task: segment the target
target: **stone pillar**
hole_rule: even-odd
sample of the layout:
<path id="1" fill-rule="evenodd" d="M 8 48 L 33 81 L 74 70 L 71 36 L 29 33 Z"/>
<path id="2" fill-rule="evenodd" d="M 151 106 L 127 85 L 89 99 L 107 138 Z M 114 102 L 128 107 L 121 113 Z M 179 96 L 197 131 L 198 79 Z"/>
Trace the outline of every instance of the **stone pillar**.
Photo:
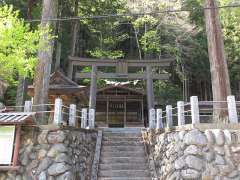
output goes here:
<path id="1" fill-rule="evenodd" d="M 156 128 L 156 113 L 155 108 L 154 110 L 153 108 L 149 110 L 149 128 L 152 129 Z"/>
<path id="2" fill-rule="evenodd" d="M 62 99 L 58 98 L 56 99 L 55 100 L 54 115 L 54 119 L 53 123 L 56 125 L 60 125 L 62 122 L 62 106 L 63 104 Z"/>
<path id="3" fill-rule="evenodd" d="M 152 72 L 152 68 L 151 66 L 147 66 L 146 69 L 147 85 L 147 96 L 148 110 L 152 109 L 153 107 L 154 109 L 154 98 L 153 85 Z"/>
<path id="4" fill-rule="evenodd" d="M 227 99 L 228 105 L 228 109 L 229 119 L 230 123 L 238 123 L 237 107 L 236 104 L 235 96 L 228 96 Z"/>
<path id="5" fill-rule="evenodd" d="M 25 101 L 24 108 L 24 112 L 32 112 L 32 101 Z"/>
<path id="6" fill-rule="evenodd" d="M 162 114 L 162 109 L 157 109 L 156 115 L 157 123 L 156 128 L 158 129 L 163 128 Z"/>
<path id="7" fill-rule="evenodd" d="M 87 108 L 83 108 L 82 110 L 81 117 L 81 128 L 86 128 L 87 126 Z"/>
<path id="8" fill-rule="evenodd" d="M 191 108 L 192 124 L 200 123 L 199 110 L 198 98 L 197 96 L 194 96 L 190 97 Z"/>
<path id="9" fill-rule="evenodd" d="M 89 113 L 88 124 L 89 128 L 92 129 L 95 127 L 95 109 L 89 109 Z"/>
<path id="10" fill-rule="evenodd" d="M 89 109 L 95 109 L 96 107 L 96 100 L 97 84 L 97 66 L 95 65 L 92 66 L 91 79 L 90 93 L 89 102 Z"/>
<path id="11" fill-rule="evenodd" d="M 69 115 L 69 126 L 77 127 L 76 126 L 76 105 L 74 104 L 70 104 Z"/>
<path id="12" fill-rule="evenodd" d="M 173 126 L 172 111 L 172 105 L 167 105 L 166 108 L 166 123 L 168 128 L 171 128 Z"/>
<path id="13" fill-rule="evenodd" d="M 178 101 L 177 103 L 178 117 L 178 126 L 184 125 L 185 124 L 184 109 L 184 102 L 182 101 Z"/>

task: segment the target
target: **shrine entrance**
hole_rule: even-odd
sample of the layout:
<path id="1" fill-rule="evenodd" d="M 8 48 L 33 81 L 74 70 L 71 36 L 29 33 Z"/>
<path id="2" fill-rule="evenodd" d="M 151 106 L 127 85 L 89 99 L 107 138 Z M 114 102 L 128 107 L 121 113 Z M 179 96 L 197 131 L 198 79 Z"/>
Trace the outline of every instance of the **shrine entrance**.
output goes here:
<path id="1" fill-rule="evenodd" d="M 110 103 L 109 101 L 109 106 L 107 112 L 108 112 L 107 117 L 108 123 L 107 121 L 107 126 L 110 127 L 123 127 L 125 126 L 124 122 L 125 112 L 124 103 L 120 101 L 111 101 Z M 96 118 L 96 122 L 97 124 L 97 120 Z M 96 110 L 97 112 L 97 107 Z"/>
<path id="2" fill-rule="evenodd" d="M 94 59 L 74 57 L 70 56 L 69 58 L 68 77 L 76 81 L 80 79 L 84 79 L 88 78 L 91 79 L 90 91 L 89 96 L 89 109 L 93 109 L 96 113 L 95 114 L 94 123 L 96 118 L 100 122 L 105 122 L 105 124 L 100 124 L 100 126 L 125 127 L 129 125 L 127 124 L 132 121 L 130 117 L 140 119 L 142 124 L 146 126 L 148 122 L 144 121 L 145 117 L 143 104 L 147 104 L 146 110 L 147 115 L 150 109 L 154 108 L 153 80 L 166 80 L 169 78 L 169 74 L 163 68 L 169 67 L 171 62 L 175 59 L 146 60 L 126 60 Z M 135 98 L 128 95 L 123 95 L 117 94 L 113 96 L 105 96 L 105 100 L 98 101 L 99 97 L 97 86 L 97 79 L 111 79 L 118 80 L 116 79 L 131 80 L 146 80 L 146 103 L 144 103 L 143 95 L 136 94 Z M 84 67 L 91 67 L 91 73 L 82 71 Z M 128 90 L 132 93 L 132 88 Z"/>
<path id="3" fill-rule="evenodd" d="M 148 107 L 143 105 L 146 104 L 146 98 L 145 93 L 139 90 L 136 90 L 123 85 L 112 85 L 101 89 L 97 90 L 96 109 L 96 125 L 100 127 L 144 127 L 144 123 L 147 119 L 144 112 Z"/>

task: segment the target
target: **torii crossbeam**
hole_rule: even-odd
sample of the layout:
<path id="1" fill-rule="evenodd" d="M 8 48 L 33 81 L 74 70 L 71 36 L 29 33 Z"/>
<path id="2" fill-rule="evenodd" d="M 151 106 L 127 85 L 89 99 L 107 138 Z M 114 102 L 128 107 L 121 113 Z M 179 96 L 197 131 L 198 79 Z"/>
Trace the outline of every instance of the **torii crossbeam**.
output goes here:
<path id="1" fill-rule="evenodd" d="M 153 73 L 152 70 L 153 67 L 169 67 L 174 60 L 173 58 L 162 59 L 158 60 L 127 60 L 123 59 L 119 60 L 101 59 L 84 58 L 76 57 L 69 56 L 68 77 L 72 79 L 73 75 L 73 66 L 80 66 L 84 67 L 88 66 L 92 67 L 91 73 L 77 72 L 75 74 L 75 79 L 82 79 L 87 78 L 91 79 L 90 95 L 89 100 L 89 108 L 95 109 L 96 105 L 96 95 L 97 87 L 96 83 L 98 78 L 109 79 L 133 79 L 138 80 L 140 79 L 147 80 L 147 88 L 148 110 L 154 107 L 153 83 L 153 79 L 160 80 L 169 80 L 169 73 Z M 98 67 L 116 67 L 116 72 L 110 73 L 98 72 Z M 129 67 L 136 67 L 145 68 L 145 71 L 140 73 L 129 73 Z"/>

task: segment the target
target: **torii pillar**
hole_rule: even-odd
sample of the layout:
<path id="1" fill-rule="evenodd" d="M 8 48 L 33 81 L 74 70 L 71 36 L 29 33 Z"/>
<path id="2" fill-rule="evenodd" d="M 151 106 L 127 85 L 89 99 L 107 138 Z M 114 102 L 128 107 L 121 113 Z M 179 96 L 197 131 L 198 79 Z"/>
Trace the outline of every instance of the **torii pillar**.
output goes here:
<path id="1" fill-rule="evenodd" d="M 95 118 L 96 104 L 96 100 L 97 84 L 97 67 L 96 65 L 92 65 L 91 80 L 90 90 L 89 103 L 89 108 L 88 125 L 90 129 L 91 127 L 91 129 L 95 127 Z"/>
<path id="2" fill-rule="evenodd" d="M 97 67 L 96 65 L 92 65 L 91 80 L 90 90 L 89 103 L 89 109 L 95 109 L 96 107 L 96 100 L 97 84 Z"/>
<path id="3" fill-rule="evenodd" d="M 152 68 L 151 66 L 147 66 L 146 69 L 147 89 L 147 96 L 148 110 L 152 109 L 153 107 L 154 109 L 154 99 L 153 84 L 152 72 Z"/>

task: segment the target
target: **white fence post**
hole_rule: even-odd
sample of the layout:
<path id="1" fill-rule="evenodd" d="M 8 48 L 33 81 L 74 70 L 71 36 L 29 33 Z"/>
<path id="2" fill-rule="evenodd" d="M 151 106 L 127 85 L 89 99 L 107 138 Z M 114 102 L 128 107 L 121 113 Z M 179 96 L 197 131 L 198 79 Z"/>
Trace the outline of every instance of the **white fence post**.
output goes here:
<path id="1" fill-rule="evenodd" d="M 90 129 L 93 129 L 95 126 L 95 109 L 89 109 L 89 122 L 88 120 L 89 124 L 88 124 Z"/>
<path id="2" fill-rule="evenodd" d="M 166 108 L 166 119 L 167 127 L 170 128 L 173 126 L 172 110 L 172 105 L 167 105 Z"/>
<path id="3" fill-rule="evenodd" d="M 82 110 L 81 117 L 81 128 L 86 128 L 87 126 L 87 108 L 83 108 Z"/>
<path id="4" fill-rule="evenodd" d="M 149 127 L 150 129 L 154 129 L 156 126 L 156 122 L 155 124 L 156 118 L 156 112 L 154 108 L 150 108 L 152 109 L 149 109 Z"/>
<path id="5" fill-rule="evenodd" d="M 24 112 L 32 112 L 32 101 L 25 101 L 24 108 Z"/>
<path id="6" fill-rule="evenodd" d="M 156 128 L 158 129 L 163 128 L 162 114 L 162 109 L 157 109 L 156 115 L 157 123 Z"/>
<path id="7" fill-rule="evenodd" d="M 60 125 L 62 122 L 62 108 L 63 102 L 62 104 L 62 99 L 58 98 L 55 99 L 54 115 L 54 119 L 53 123 L 56 125 Z"/>
<path id="8" fill-rule="evenodd" d="M 184 108 L 184 102 L 182 101 L 178 101 L 177 104 L 178 118 L 178 126 L 184 125 L 185 123 Z"/>
<path id="9" fill-rule="evenodd" d="M 74 104 L 70 104 L 69 115 L 69 126 L 77 127 L 76 126 L 76 105 Z"/>
<path id="10" fill-rule="evenodd" d="M 235 96 L 229 96 L 227 97 L 228 109 L 229 119 L 230 123 L 238 123 L 237 108 L 235 98 Z"/>
<path id="11" fill-rule="evenodd" d="M 191 96 L 190 100 L 191 108 L 192 124 L 195 124 L 200 123 L 199 111 L 199 107 L 198 98 L 197 96 Z"/>

